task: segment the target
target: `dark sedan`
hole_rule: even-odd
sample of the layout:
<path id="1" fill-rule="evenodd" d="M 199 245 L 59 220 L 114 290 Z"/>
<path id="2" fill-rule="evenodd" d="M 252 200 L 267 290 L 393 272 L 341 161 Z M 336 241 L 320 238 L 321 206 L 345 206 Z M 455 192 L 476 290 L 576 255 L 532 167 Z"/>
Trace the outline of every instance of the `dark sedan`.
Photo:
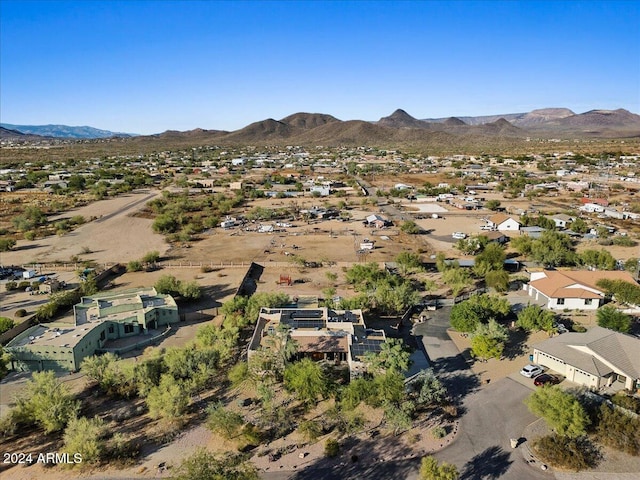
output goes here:
<path id="1" fill-rule="evenodd" d="M 549 374 L 541 374 L 534 379 L 534 386 L 554 385 L 559 383 L 561 381 L 556 376 Z"/>

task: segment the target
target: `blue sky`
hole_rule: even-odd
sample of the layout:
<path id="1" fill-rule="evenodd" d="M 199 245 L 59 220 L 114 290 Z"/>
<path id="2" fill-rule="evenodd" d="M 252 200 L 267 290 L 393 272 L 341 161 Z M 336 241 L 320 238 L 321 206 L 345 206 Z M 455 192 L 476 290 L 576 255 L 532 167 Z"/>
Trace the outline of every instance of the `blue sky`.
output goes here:
<path id="1" fill-rule="evenodd" d="M 624 108 L 640 114 L 640 2 L 634 1 L 462 1 L 302 2 L 144 1 L 26 1 L 0 0 L 0 119 L 3 123 L 88 125 L 104 129 L 144 134 L 198 128 L 234 130 L 266 117 L 278 119 L 299 111 L 329 113 L 341 119 L 377 120 L 401 107 L 416 118 L 512 113 L 547 107 L 567 107 L 578 113 L 597 108 Z"/>

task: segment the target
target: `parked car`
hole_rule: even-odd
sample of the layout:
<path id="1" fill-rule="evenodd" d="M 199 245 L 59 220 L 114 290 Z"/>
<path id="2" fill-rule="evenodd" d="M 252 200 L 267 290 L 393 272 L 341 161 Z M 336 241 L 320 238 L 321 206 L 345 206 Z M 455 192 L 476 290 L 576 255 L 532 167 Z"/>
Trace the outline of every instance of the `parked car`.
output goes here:
<path id="1" fill-rule="evenodd" d="M 457 239 L 464 239 L 466 238 L 466 234 L 462 232 L 455 232 L 452 234 L 452 238 Z"/>
<path id="2" fill-rule="evenodd" d="M 522 368 L 520 372 L 520 374 L 528 378 L 533 378 L 543 373 L 543 369 L 539 365 L 529 364 Z"/>
<path id="3" fill-rule="evenodd" d="M 565 325 L 561 323 L 554 323 L 553 326 L 557 331 L 559 334 L 568 333 L 569 331 Z"/>
<path id="4" fill-rule="evenodd" d="M 561 380 L 557 377 L 553 375 L 549 374 L 541 374 L 534 378 L 534 386 L 554 385 L 559 383 L 560 381 Z"/>

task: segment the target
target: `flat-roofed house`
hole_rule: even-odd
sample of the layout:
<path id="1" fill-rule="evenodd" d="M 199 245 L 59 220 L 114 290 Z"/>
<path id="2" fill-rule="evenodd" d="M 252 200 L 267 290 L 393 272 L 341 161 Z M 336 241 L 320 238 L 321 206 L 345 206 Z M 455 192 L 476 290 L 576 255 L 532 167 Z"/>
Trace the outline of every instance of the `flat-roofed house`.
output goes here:
<path id="1" fill-rule="evenodd" d="M 130 289 L 117 292 L 102 293 L 82 298 L 80 303 L 74 306 L 74 324 L 64 323 L 56 323 L 32 326 L 12 339 L 5 348 L 12 355 L 11 365 L 13 370 L 30 371 L 52 370 L 57 371 L 77 371 L 85 357 L 99 353 L 108 341 L 147 333 L 149 329 L 158 329 L 179 321 L 178 308 L 173 298 L 169 295 L 159 295 L 153 287 L 144 289 Z"/>
<path id="2" fill-rule="evenodd" d="M 253 335 L 248 348 L 248 359 L 259 351 L 270 347 L 270 340 L 277 331 L 284 331 L 289 338 L 297 343 L 297 357 L 309 357 L 315 360 L 327 360 L 337 362 L 347 362 L 352 378 L 361 375 L 365 370 L 364 357 L 367 352 L 379 352 L 386 338 L 383 330 L 367 329 L 361 310 L 336 310 L 323 307 L 319 308 L 261 308 Z"/>
<path id="3" fill-rule="evenodd" d="M 545 300 L 547 309 L 572 309 L 595 310 L 604 304 L 606 293 L 602 288 L 597 286 L 598 281 L 602 279 L 625 281 L 637 285 L 630 273 L 623 271 L 566 271 L 544 270 L 540 272 L 532 272 L 530 282 L 523 287 L 531 297 L 537 300 Z"/>
<path id="4" fill-rule="evenodd" d="M 640 387 L 640 339 L 601 327 L 594 327 L 584 333 L 567 333 L 553 337 L 538 344 L 534 347 L 533 358 L 534 362 L 549 368 L 564 376 L 568 380 L 593 389 L 616 386 L 634 391 Z"/>

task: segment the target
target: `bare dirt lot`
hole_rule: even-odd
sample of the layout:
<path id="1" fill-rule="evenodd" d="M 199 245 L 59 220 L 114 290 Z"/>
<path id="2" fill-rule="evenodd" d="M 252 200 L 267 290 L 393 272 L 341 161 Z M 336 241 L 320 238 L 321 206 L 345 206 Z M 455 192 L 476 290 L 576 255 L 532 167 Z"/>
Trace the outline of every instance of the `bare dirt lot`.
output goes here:
<path id="1" fill-rule="evenodd" d="M 149 251 L 158 250 L 162 255 L 169 247 L 162 236 L 154 233 L 151 228 L 152 220 L 131 216 L 131 214 L 143 207 L 145 203 L 156 197 L 160 191 L 141 191 L 93 203 L 76 209 L 54 218 L 66 218 L 76 215 L 81 215 L 88 219 L 96 216 L 96 220 L 86 223 L 75 230 L 62 236 L 51 236 L 44 238 L 38 238 L 32 241 L 20 240 L 12 251 L 0 253 L 0 265 L 20 265 L 30 263 L 68 263 L 74 255 L 84 260 L 92 260 L 98 263 L 107 263 L 126 262 L 140 258 Z M 85 246 L 92 253 L 82 254 Z"/>

